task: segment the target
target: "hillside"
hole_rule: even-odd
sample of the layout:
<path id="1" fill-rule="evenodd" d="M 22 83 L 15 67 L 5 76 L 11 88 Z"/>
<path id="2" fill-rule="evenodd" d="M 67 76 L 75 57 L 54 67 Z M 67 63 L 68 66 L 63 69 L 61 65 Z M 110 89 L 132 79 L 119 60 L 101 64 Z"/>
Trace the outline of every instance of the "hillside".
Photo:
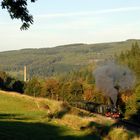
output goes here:
<path id="1" fill-rule="evenodd" d="M 12 139 L 17 140 L 21 139 L 26 140 L 30 139 L 31 140 L 49 139 L 54 140 L 58 139 L 59 140 L 65 139 L 68 140 L 74 139 L 75 140 L 92 140 L 93 138 L 98 140 L 102 139 L 106 140 L 107 139 L 113 140 L 115 138 L 117 140 L 117 137 L 121 135 L 122 139 L 127 140 L 134 137 L 136 133 L 123 129 L 125 128 L 116 128 L 115 126 L 116 120 L 108 119 L 102 116 L 88 113 L 88 112 L 71 107 L 69 111 L 66 112 L 66 105 L 62 107 L 62 102 L 55 101 L 41 98 L 35 98 L 24 95 L 16 94 L 18 93 L 0 91 L 0 140 L 10 140 Z M 61 112 L 61 117 L 59 116 Z"/>
<path id="2" fill-rule="evenodd" d="M 16 93 L 15 93 L 0 91 L 0 130 L 1 128 L 0 135 L 0 139 L 3 140 L 8 140 L 12 139 L 17 140 L 21 139 L 26 140 L 31 139 L 29 140 L 50 139 L 54 140 L 59 139 L 75 139 L 79 137 L 79 139 L 85 139 L 81 136 L 86 134 L 85 132 L 81 132 L 77 129 L 75 128 L 69 127 L 64 124 L 64 120 L 58 123 L 57 119 L 53 121 L 53 120 L 48 119 L 48 111 L 49 110 L 45 109 L 46 104 L 50 106 L 51 113 L 55 113 L 57 109 L 58 112 L 59 111 L 61 102 L 60 103 L 58 102 L 45 99 L 35 99 L 31 97 L 24 95 L 20 95 Z M 81 125 L 84 122 L 86 125 L 86 121 L 80 121 Z M 92 138 L 89 136 L 85 137 L 90 140 Z M 75 119 L 79 119 L 77 118 L 75 117 Z M 74 121 L 74 116 L 73 119 Z"/>
<path id="3" fill-rule="evenodd" d="M 122 51 L 130 49 L 133 43 L 137 41 L 140 45 L 140 40 L 135 40 L 133 39 L 120 42 L 103 43 L 95 44 L 74 44 L 59 46 L 52 48 L 29 49 L 16 50 L 14 51 L 0 52 L 0 69 L 9 72 L 14 75 L 21 77 L 23 73 L 23 68 L 25 64 L 27 67 L 28 72 L 28 76 L 32 77 L 33 75 L 38 76 L 51 76 L 55 74 L 58 74 L 68 72 L 72 70 L 74 70 L 84 66 L 90 63 L 92 63 L 96 60 L 108 58 L 112 57 L 115 53 L 117 54 L 121 52 Z"/>

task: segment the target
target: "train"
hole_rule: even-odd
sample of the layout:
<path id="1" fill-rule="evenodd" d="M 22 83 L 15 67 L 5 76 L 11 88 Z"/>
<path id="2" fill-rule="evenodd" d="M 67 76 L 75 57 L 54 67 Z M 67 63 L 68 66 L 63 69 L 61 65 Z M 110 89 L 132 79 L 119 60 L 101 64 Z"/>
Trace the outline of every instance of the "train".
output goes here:
<path id="1" fill-rule="evenodd" d="M 110 117 L 116 119 L 121 118 L 121 114 L 118 109 L 119 108 L 112 106 L 114 105 L 108 105 L 91 102 L 85 101 L 73 101 L 75 102 L 70 102 L 70 106 L 71 105 L 75 107 L 89 111 L 93 113 L 97 113 L 103 115 L 107 117 Z"/>

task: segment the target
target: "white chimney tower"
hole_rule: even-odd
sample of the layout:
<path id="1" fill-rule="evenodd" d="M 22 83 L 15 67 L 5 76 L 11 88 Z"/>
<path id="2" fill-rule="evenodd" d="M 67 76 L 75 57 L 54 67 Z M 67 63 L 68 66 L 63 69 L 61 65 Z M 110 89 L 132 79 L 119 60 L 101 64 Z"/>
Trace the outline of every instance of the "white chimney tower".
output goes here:
<path id="1" fill-rule="evenodd" d="M 24 66 L 24 82 L 28 81 L 27 80 L 27 76 L 26 74 L 27 70 L 26 72 L 26 66 Z"/>

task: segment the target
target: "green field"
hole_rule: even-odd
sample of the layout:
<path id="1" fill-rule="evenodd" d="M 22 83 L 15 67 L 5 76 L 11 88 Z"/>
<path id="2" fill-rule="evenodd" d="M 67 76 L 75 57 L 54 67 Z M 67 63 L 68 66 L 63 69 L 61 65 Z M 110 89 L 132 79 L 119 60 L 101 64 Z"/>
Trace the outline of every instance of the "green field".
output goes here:
<path id="1" fill-rule="evenodd" d="M 95 115 L 88 112 L 76 109 L 71 107 L 70 111 L 64 113 L 61 117 L 55 114 L 59 114 L 64 110 L 61 106 L 62 102 L 59 102 L 51 100 L 39 98 L 33 98 L 25 95 L 21 95 L 16 93 L 0 91 L 0 140 L 41 140 L 61 140 L 65 139 L 70 140 L 80 140 L 107 139 L 112 136 L 114 131 L 116 132 L 115 126 L 112 131 L 112 126 L 116 124 L 115 120 L 110 119 L 106 119 L 105 117 L 99 115 Z M 126 137 L 134 137 L 134 133 L 121 129 L 121 134 L 123 130 Z M 45 107 L 49 105 L 49 109 Z M 48 117 L 52 115 L 54 117 Z M 111 134 L 109 134 L 110 132 L 111 130 Z"/>

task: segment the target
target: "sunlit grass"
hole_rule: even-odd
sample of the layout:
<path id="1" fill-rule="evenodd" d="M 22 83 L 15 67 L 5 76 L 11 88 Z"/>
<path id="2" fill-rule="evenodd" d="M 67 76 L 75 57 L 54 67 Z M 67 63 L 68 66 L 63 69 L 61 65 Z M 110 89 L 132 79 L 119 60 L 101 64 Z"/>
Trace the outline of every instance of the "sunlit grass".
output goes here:
<path id="1" fill-rule="evenodd" d="M 44 139 L 50 139 L 54 140 L 57 139 L 80 140 L 94 140 L 92 139 L 119 140 L 121 136 L 121 140 L 129 140 L 131 137 L 134 140 L 139 140 L 139 137 L 135 136 L 135 134 L 122 128 L 118 128 L 114 127 L 113 130 L 111 127 L 116 121 L 97 114 L 92 114 L 89 112 L 79 109 L 70 106 L 66 103 L 61 102 L 43 98 L 36 98 L 12 92 L 8 92 L 0 91 L 0 140 L 4 139 L 9 140 L 13 139 L 17 140 L 19 139 L 24 140 L 29 139 L 33 140 Z M 101 135 L 106 134 L 105 137 Z"/>
<path id="2" fill-rule="evenodd" d="M 104 139 L 107 140 L 109 139 L 110 140 L 121 140 L 119 139 L 126 140 L 131 140 L 134 136 L 135 134 L 134 133 L 129 131 L 122 127 L 117 127 L 119 128 L 113 128 L 109 133 L 107 137 L 107 138 Z"/>
<path id="3" fill-rule="evenodd" d="M 39 139 L 39 134 L 41 135 L 42 139 L 48 139 L 46 138 L 55 139 L 60 139 L 60 137 L 71 139 L 75 139 L 77 138 L 84 139 L 81 137 L 85 137 L 90 140 L 92 135 L 91 133 L 90 135 L 88 131 L 82 131 L 81 132 L 80 127 L 88 124 L 88 120 L 76 115 L 72 115 L 73 111 L 68 114 L 65 115 L 60 119 L 56 117 L 57 112 L 63 111 L 62 104 L 62 102 L 55 101 L 41 98 L 35 98 L 28 96 L 24 95 L 20 95 L 16 93 L 0 91 L 0 128 L 1 130 L 0 135 L 0 139 L 26 139 L 30 138 L 30 135 L 32 135 L 32 139 Z M 48 117 L 50 112 L 53 116 L 54 114 L 53 118 L 49 119 Z M 50 110 L 48 114 L 48 109 L 45 108 L 45 106 L 48 106 Z M 77 112 L 79 111 L 74 111 Z M 31 134 L 34 133 L 36 134 Z"/>

